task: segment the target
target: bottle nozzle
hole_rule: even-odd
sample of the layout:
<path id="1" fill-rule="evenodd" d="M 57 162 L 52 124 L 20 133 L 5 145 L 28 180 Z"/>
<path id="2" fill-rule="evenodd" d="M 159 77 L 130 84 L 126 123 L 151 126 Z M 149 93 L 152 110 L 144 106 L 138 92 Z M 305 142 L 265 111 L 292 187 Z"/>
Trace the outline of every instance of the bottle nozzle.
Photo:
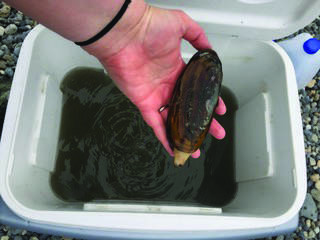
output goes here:
<path id="1" fill-rule="evenodd" d="M 309 54 L 315 54 L 320 48 L 320 40 L 319 40 L 315 38 L 312 38 L 308 40 L 303 44 L 304 51 Z"/>

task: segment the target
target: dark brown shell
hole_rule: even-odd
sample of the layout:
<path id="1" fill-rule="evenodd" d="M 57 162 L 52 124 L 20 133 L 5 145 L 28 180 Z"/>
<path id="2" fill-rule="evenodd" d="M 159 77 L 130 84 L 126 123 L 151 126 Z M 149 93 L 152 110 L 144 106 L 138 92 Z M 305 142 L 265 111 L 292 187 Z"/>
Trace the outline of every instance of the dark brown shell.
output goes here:
<path id="1" fill-rule="evenodd" d="M 219 97 L 223 75 L 221 62 L 216 52 L 211 49 L 205 49 L 207 50 L 198 51 L 191 59 L 177 81 L 169 106 L 169 110 L 167 120 L 167 135 L 171 148 L 175 148 L 183 152 L 192 153 L 198 149 L 204 140 L 208 132 Z"/>

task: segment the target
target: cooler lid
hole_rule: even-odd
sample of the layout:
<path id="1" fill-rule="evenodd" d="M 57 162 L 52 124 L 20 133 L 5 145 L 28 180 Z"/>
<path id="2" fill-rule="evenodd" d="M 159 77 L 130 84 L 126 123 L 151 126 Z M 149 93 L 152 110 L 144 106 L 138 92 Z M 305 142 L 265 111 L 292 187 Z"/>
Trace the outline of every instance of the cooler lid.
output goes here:
<path id="1" fill-rule="evenodd" d="M 320 13 L 320 0 L 183 0 L 147 0 L 145 1 L 155 6 L 173 9 L 180 9 L 184 11 L 202 26 L 208 34 L 222 34 L 237 37 L 264 40 L 272 40 L 284 37 L 289 35 L 304 27 L 314 20 Z"/>

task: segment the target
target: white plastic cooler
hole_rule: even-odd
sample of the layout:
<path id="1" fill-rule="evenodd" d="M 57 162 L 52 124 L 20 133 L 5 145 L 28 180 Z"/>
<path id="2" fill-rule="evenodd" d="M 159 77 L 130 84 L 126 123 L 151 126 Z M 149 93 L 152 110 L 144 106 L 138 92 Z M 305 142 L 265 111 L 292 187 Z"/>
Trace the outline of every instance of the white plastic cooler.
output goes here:
<path id="1" fill-rule="evenodd" d="M 304 200 L 306 192 L 306 172 L 303 135 L 298 94 L 293 66 L 288 56 L 273 40 L 290 34 L 310 23 L 320 12 L 320 0 L 293 0 L 289 1 L 273 0 L 205 0 L 197 1 L 159 0 L 149 2 L 157 6 L 184 10 L 204 28 L 214 48 L 219 55 L 223 64 L 224 76 L 223 84 L 233 92 L 239 102 L 239 108 L 236 114 L 236 177 L 239 187 L 235 199 L 229 204 L 220 209 L 180 206 L 109 204 L 73 204 L 62 201 L 54 195 L 49 183 L 50 172 L 54 170 L 60 119 L 62 94 L 59 89 L 59 84 L 65 74 L 72 69 L 79 66 L 89 66 L 102 68 L 100 63 L 77 46 L 40 25 L 33 29 L 23 43 L 15 73 L 3 130 L 0 153 L 1 162 L 0 173 L 1 196 L 8 207 L 16 214 L 22 218 L 38 224 L 46 224 L 69 228 L 96 231 L 108 231 L 113 237 L 120 233 L 128 233 L 127 238 L 134 238 L 136 233 L 144 233 L 151 238 L 171 233 L 176 238 L 222 237 L 234 231 L 251 233 L 256 230 L 276 228 L 295 218 Z M 196 51 L 184 42 L 182 48 L 183 57 L 187 61 Z"/>

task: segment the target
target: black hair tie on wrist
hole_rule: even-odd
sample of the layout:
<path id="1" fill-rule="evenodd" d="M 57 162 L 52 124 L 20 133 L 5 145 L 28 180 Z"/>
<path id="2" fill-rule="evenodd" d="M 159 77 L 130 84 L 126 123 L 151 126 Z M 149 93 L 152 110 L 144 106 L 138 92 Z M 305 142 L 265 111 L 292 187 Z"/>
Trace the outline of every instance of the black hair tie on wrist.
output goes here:
<path id="1" fill-rule="evenodd" d="M 91 38 L 85 41 L 79 42 L 73 42 L 77 45 L 81 46 L 88 45 L 94 42 L 103 36 L 113 28 L 114 26 L 120 19 L 122 17 L 131 1 L 132 0 L 125 0 L 125 1 L 119 12 L 117 14 L 111 21 L 110 23 L 94 36 Z"/>

